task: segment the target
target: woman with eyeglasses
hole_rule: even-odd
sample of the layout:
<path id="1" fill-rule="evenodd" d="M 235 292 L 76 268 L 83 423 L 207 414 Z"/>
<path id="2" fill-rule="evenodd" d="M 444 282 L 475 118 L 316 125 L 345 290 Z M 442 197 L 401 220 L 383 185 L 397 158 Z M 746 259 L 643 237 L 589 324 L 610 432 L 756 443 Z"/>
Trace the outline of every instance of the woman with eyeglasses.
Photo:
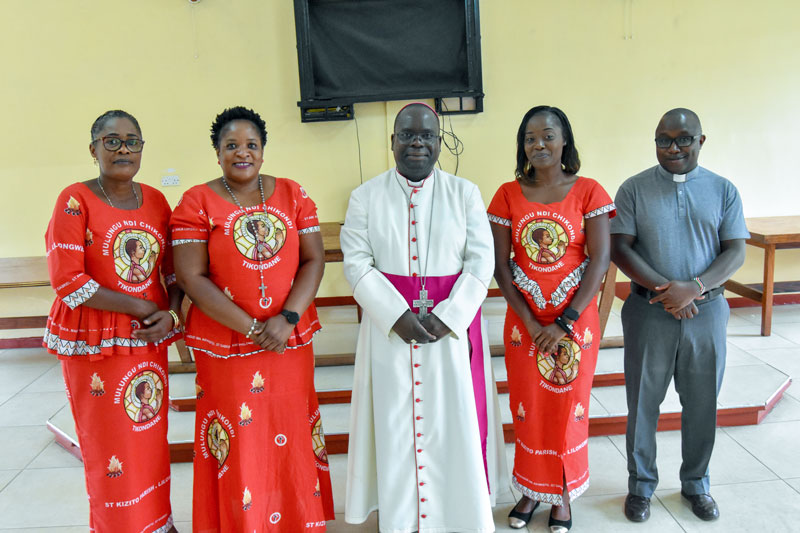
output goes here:
<path id="1" fill-rule="evenodd" d="M 261 173 L 267 136 L 265 121 L 252 109 L 237 106 L 220 112 L 211 126 L 211 139 L 222 176 L 186 190 L 170 221 L 178 280 L 193 302 L 187 315 L 186 338 L 196 360 L 198 393 L 194 451 L 193 529 L 205 532 L 320 532 L 326 530 L 326 521 L 334 518 L 329 468 L 315 386 L 312 336 L 321 328 L 313 302 L 324 271 L 324 250 L 315 204 L 298 182 Z"/>
<path id="2" fill-rule="evenodd" d="M 43 345 L 60 359 L 83 461 L 90 506 L 90 529 L 98 533 L 175 532 L 170 504 L 170 461 L 167 439 L 167 408 L 162 401 L 167 396 L 167 345 L 179 337 L 181 291 L 177 286 L 172 268 L 168 222 L 172 211 L 163 195 L 157 189 L 132 181 L 140 167 L 144 142 L 139 124 L 133 116 L 117 109 L 102 114 L 92 125 L 89 150 L 100 171 L 98 177 L 67 186 L 59 196 L 45 236 L 49 274 L 57 296 L 48 317 Z"/>
<path id="3" fill-rule="evenodd" d="M 523 414 L 513 419 L 516 442 L 513 483 L 523 496 L 508 516 L 511 528 L 524 528 L 540 502 L 552 504 L 549 525 L 552 533 L 565 533 L 571 526 L 571 503 L 589 487 L 588 454 L 588 412 L 591 388 L 600 339 L 596 294 L 609 264 L 609 218 L 615 215 L 615 205 L 598 182 L 578 175 L 580 163 L 570 123 L 560 108 L 539 105 L 526 112 L 518 129 L 515 180 L 501 185 L 488 208 L 495 245 L 495 278 L 508 304 L 504 332 L 505 356 L 512 409 Z"/>

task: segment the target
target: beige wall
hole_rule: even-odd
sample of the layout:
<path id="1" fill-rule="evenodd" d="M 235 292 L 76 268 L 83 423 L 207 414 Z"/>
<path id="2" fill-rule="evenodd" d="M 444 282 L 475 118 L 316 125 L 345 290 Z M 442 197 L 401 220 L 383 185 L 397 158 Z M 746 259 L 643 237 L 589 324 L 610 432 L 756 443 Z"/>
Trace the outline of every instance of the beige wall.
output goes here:
<path id="1" fill-rule="evenodd" d="M 301 124 L 296 103 L 299 95 L 292 1 L 284 0 L 204 0 L 193 6 L 185 0 L 146 0 L 124 3 L 95 0 L 29 0 L 25 2 L 0 1 L 0 91 L 4 126 L 0 131 L 0 179 L 5 186 L 0 213 L 0 256 L 42 255 L 44 230 L 58 191 L 69 183 L 97 176 L 87 149 L 92 119 L 109 108 L 123 108 L 138 116 L 147 144 L 138 180 L 160 188 L 160 177 L 172 168 L 181 176 L 181 186 L 161 188 L 173 205 L 183 189 L 219 175 L 207 132 L 212 119 L 223 107 L 244 104 L 262 112 L 270 133 L 263 171 L 299 180 L 317 202 L 322 221 L 343 220 L 349 192 L 360 183 L 355 123 Z M 700 163 L 734 181 L 743 196 L 746 216 L 799 214 L 800 182 L 795 163 L 795 144 L 800 137 L 800 100 L 795 96 L 800 85 L 800 4 L 792 1 L 686 0 L 482 0 L 481 9 L 485 113 L 451 118 L 453 127 L 465 145 L 458 172 L 479 184 L 487 203 L 499 184 L 510 179 L 514 163 L 514 138 L 519 119 L 529 107 L 543 103 L 560 106 L 572 120 L 583 163 L 582 174 L 599 180 L 613 194 L 625 178 L 655 163 L 653 131 L 662 111 L 680 105 L 698 111 L 708 137 Z M 365 180 L 391 165 L 387 134 L 399 102 L 356 104 Z M 800 251 L 779 252 L 778 278 L 799 278 Z M 321 295 L 345 294 L 349 291 L 338 265 L 328 267 Z M 753 282 L 760 277 L 760 255 L 752 248 L 739 278 Z M 445 170 L 454 171 L 455 160 L 447 154 L 441 158 Z"/>

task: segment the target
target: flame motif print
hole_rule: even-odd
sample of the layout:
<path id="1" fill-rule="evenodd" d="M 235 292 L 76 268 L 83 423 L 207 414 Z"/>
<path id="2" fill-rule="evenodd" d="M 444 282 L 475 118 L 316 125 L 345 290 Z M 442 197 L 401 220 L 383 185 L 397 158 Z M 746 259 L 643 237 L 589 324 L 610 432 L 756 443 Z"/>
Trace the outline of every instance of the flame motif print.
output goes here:
<path id="1" fill-rule="evenodd" d="M 121 476 L 123 473 L 122 466 L 122 462 L 118 460 L 114 454 L 109 460 L 108 471 L 107 476 L 111 478 L 115 478 Z"/>
<path id="2" fill-rule="evenodd" d="M 80 208 L 80 204 L 74 197 L 70 196 L 67 202 L 67 206 L 64 210 L 66 213 L 71 215 L 76 216 L 81 214 Z"/>
<path id="3" fill-rule="evenodd" d="M 264 391 L 264 380 L 262 376 L 258 370 L 253 376 L 253 379 L 251 384 L 252 386 L 250 390 L 253 394 L 259 393 Z"/>
<path id="4" fill-rule="evenodd" d="M 249 510 L 252 506 L 252 497 L 250 492 L 247 487 L 244 488 L 242 502 L 243 506 L 243 510 L 245 511 Z"/>
<path id="5" fill-rule="evenodd" d="M 583 335 L 583 343 L 582 348 L 584 349 L 588 349 L 591 347 L 593 338 L 592 334 L 589 328 L 587 327 L 584 332 Z"/>
<path id="6" fill-rule="evenodd" d="M 522 336 L 519 330 L 516 325 L 514 325 L 511 332 L 510 339 L 510 344 L 517 347 L 522 345 Z"/>
<path id="7" fill-rule="evenodd" d="M 575 417 L 575 421 L 580 421 L 584 419 L 585 417 L 585 410 L 581 403 L 577 403 L 574 413 Z"/>
<path id="8" fill-rule="evenodd" d="M 93 396 L 101 396 L 105 393 L 104 386 L 104 382 L 100 379 L 99 375 L 95 372 L 91 377 L 90 392 Z"/>
<path id="9" fill-rule="evenodd" d="M 240 411 L 240 418 L 239 425 L 244 426 L 249 425 L 252 421 L 252 413 L 250 409 L 246 404 L 247 403 L 242 403 Z"/>

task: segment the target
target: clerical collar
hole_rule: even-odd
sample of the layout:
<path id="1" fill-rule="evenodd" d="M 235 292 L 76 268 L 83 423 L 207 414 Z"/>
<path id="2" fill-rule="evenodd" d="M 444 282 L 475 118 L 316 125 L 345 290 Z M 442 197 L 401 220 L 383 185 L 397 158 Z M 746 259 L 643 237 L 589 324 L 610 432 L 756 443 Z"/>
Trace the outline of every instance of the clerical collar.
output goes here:
<path id="1" fill-rule="evenodd" d="M 697 177 L 700 171 L 699 165 L 689 172 L 685 174 L 673 174 L 669 172 L 660 165 L 659 164 L 656 171 L 658 175 L 675 183 L 684 183 Z"/>
<path id="2" fill-rule="evenodd" d="M 436 172 L 434 168 L 429 175 L 425 178 L 416 182 L 412 181 L 401 173 L 397 168 L 395 170 L 398 176 L 403 179 L 408 187 L 419 188 L 423 187 L 427 180 Z"/>

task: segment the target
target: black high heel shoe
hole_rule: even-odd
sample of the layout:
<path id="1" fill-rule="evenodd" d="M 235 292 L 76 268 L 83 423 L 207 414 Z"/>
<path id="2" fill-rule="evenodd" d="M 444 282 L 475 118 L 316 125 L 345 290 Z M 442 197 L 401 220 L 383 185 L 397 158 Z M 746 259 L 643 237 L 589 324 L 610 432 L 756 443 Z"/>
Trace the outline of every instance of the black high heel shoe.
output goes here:
<path id="1" fill-rule="evenodd" d="M 572 525 L 571 510 L 571 503 L 569 507 L 570 511 L 570 519 L 565 521 L 560 520 L 553 518 L 551 508 L 551 513 L 549 518 L 548 525 L 551 533 L 567 533 L 570 529 Z"/>
<path id="2" fill-rule="evenodd" d="M 540 503 L 539 501 L 535 501 L 533 508 L 529 512 L 525 513 L 520 512 L 513 508 L 512 509 L 508 516 L 509 526 L 514 529 L 521 529 L 525 527 L 531 519 L 534 512 L 536 510 Z"/>

